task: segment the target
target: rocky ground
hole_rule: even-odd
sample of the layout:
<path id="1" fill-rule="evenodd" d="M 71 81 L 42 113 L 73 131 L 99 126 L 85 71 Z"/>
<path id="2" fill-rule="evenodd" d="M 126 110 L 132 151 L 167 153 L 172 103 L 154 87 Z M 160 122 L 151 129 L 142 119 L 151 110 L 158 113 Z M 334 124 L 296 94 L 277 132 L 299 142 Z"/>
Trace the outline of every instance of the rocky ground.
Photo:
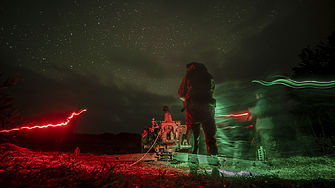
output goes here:
<path id="1" fill-rule="evenodd" d="M 110 187 L 331 187 L 335 182 L 335 162 L 334 158 L 326 157 L 297 157 L 282 158 L 274 160 L 269 168 L 255 165 L 248 166 L 246 163 L 239 162 L 232 166 L 222 165 L 218 167 L 221 176 L 214 177 L 211 175 L 213 166 L 203 163 L 197 165 L 197 174 L 190 174 L 191 163 L 182 163 L 172 164 L 168 162 L 141 162 L 134 164 L 131 162 L 109 162 L 105 160 L 107 155 L 97 155 L 90 153 L 56 152 L 58 151 L 48 152 L 34 151 L 11 144 L 0 144 L 0 182 L 3 187 Z"/>

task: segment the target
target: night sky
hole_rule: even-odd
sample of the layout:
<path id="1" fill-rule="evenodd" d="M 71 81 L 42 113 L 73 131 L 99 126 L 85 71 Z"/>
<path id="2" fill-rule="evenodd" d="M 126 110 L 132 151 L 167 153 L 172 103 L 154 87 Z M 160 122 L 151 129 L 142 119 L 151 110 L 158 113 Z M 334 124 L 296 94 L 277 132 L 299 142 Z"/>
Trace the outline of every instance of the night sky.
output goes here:
<path id="1" fill-rule="evenodd" d="M 41 0 L 27 1 L 6 0 L 0 2 L 0 71 L 5 74 L 0 77 L 1 81 L 18 73 L 22 79 L 10 92 L 15 98 L 15 108 L 19 108 L 24 118 L 41 116 L 52 113 L 63 113 L 87 108 L 87 112 L 81 115 L 74 132 L 99 134 L 104 132 L 117 133 L 124 132 L 139 133 L 150 124 L 153 117 L 161 121 L 163 105 L 169 106 L 175 120 L 185 121 L 185 115 L 179 111 L 183 106 L 177 92 L 180 83 L 186 71 L 185 64 L 192 62 L 200 62 L 205 64 L 217 83 L 250 82 L 254 79 L 263 79 L 271 73 L 292 75 L 292 68 L 299 64 L 298 54 L 309 45 L 314 48 L 320 41 L 325 41 L 335 28 L 335 3 L 331 0 L 236 0 L 232 1 L 216 0 L 208 1 L 186 0 L 145 0 L 114 1 L 98 0 L 71 1 L 66 0 L 50 1 Z"/>

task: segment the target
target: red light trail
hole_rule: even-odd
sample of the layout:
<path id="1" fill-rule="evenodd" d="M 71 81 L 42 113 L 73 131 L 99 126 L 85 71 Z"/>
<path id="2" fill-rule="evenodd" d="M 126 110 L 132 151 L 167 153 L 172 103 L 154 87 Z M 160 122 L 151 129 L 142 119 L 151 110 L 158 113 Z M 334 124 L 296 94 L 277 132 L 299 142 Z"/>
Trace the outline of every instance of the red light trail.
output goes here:
<path id="1" fill-rule="evenodd" d="M 239 117 L 248 116 L 248 112 L 244 112 L 246 113 L 235 114 L 223 115 L 219 115 L 215 117 Z"/>
<path id="2" fill-rule="evenodd" d="M 0 133 L 4 133 L 3 132 L 7 133 L 12 131 L 16 131 L 24 129 L 30 129 L 41 128 L 54 127 L 58 127 L 63 126 L 68 124 L 73 117 L 81 114 L 82 113 L 87 111 L 87 109 L 81 109 L 81 110 L 77 112 L 73 112 L 67 119 L 68 120 L 62 123 L 56 124 L 39 125 L 34 126 L 30 127 L 20 127 L 7 130 L 0 130 Z"/>

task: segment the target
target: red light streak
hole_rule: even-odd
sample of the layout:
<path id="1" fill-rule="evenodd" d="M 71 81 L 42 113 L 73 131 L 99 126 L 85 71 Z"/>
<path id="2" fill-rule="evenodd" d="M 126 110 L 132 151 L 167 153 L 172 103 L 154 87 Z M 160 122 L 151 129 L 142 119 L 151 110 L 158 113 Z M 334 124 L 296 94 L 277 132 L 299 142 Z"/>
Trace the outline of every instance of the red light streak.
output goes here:
<path id="1" fill-rule="evenodd" d="M 81 114 L 82 113 L 87 111 L 87 109 L 81 109 L 81 110 L 77 112 L 73 112 L 67 119 L 68 120 L 62 123 L 56 124 L 39 125 L 37 125 L 30 127 L 20 127 L 7 130 L 0 130 L 0 133 L 5 132 L 7 133 L 12 131 L 16 131 L 24 129 L 30 129 L 41 128 L 54 127 L 58 127 L 63 126 L 68 124 L 73 117 Z"/>
<path id="2" fill-rule="evenodd" d="M 223 115 L 219 115 L 215 117 L 239 117 L 248 116 L 248 112 L 244 112 L 246 113 L 235 114 Z"/>

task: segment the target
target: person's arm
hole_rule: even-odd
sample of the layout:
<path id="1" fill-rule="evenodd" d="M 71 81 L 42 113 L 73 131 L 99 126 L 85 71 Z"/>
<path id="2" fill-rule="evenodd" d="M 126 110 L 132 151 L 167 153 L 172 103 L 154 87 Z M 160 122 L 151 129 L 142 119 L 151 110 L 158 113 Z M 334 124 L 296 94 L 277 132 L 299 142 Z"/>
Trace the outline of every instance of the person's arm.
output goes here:
<path id="1" fill-rule="evenodd" d="M 268 105 L 266 100 L 264 99 L 262 99 L 258 101 L 255 107 L 249 109 L 249 111 L 252 115 L 259 116 L 264 114 L 268 109 Z"/>
<path id="2" fill-rule="evenodd" d="M 185 101 L 185 97 L 187 92 L 186 85 L 186 75 L 185 75 L 179 87 L 178 92 L 179 98 L 183 101 Z"/>

